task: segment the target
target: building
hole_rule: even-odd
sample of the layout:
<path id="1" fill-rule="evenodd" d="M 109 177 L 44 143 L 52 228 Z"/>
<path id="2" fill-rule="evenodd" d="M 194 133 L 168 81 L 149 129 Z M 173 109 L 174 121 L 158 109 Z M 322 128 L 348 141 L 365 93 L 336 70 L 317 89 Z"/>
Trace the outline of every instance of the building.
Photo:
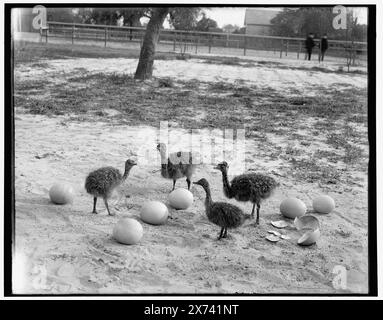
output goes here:
<path id="1" fill-rule="evenodd" d="M 279 8 L 263 8 L 247 8 L 245 14 L 245 20 L 244 25 L 245 23 L 246 34 L 253 35 L 271 35 L 271 20 L 283 9 Z"/>

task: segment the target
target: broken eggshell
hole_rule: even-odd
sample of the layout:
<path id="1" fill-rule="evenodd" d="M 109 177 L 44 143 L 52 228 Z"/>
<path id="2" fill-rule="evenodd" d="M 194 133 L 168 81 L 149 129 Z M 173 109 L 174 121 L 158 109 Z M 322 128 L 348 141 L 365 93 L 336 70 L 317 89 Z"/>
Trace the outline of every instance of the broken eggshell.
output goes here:
<path id="1" fill-rule="evenodd" d="M 288 225 L 285 221 L 281 220 L 277 221 L 271 221 L 271 224 L 275 227 L 280 229 L 283 228 L 287 227 Z"/>
<path id="2" fill-rule="evenodd" d="M 281 235 L 282 234 L 277 231 L 273 230 L 268 230 L 267 232 L 276 236 L 279 236 L 280 238 Z"/>
<path id="3" fill-rule="evenodd" d="M 320 236 L 320 230 L 318 229 L 314 230 L 310 230 L 304 233 L 302 237 L 299 240 L 298 238 L 298 243 L 299 245 L 308 246 L 313 244 L 317 242 Z"/>
<path id="4" fill-rule="evenodd" d="M 277 242 L 281 239 L 279 238 L 281 237 L 271 234 L 267 236 L 266 239 L 271 242 Z"/>
<path id="5" fill-rule="evenodd" d="M 320 226 L 319 221 L 317 218 L 311 215 L 304 215 L 300 217 L 296 217 L 294 221 L 294 224 L 297 230 L 306 230 L 308 229 L 313 231 L 314 230 L 319 229 Z"/>

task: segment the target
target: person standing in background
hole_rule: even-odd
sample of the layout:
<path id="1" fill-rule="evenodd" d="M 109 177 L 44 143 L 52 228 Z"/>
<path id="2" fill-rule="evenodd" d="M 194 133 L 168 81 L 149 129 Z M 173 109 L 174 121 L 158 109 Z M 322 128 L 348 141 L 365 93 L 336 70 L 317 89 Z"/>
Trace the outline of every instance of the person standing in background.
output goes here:
<path id="1" fill-rule="evenodd" d="M 320 48 L 320 59 L 318 60 L 322 61 L 324 60 L 324 56 L 327 49 L 328 49 L 328 45 L 327 34 L 324 34 L 321 39 Z"/>
<path id="2" fill-rule="evenodd" d="M 305 46 L 307 55 L 307 59 L 310 60 L 311 60 L 311 56 L 313 47 L 315 47 L 314 36 L 313 32 L 312 34 L 311 32 L 306 39 L 305 42 Z"/>

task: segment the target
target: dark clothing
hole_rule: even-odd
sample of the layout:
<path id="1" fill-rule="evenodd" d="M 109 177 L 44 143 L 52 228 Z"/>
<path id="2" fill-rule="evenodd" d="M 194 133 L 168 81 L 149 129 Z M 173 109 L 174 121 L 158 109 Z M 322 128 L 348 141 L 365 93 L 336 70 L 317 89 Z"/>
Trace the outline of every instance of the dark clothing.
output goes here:
<path id="1" fill-rule="evenodd" d="M 321 51 L 326 51 L 328 48 L 328 40 L 324 38 L 322 38 L 321 41 Z"/>
<path id="2" fill-rule="evenodd" d="M 311 60 L 311 55 L 313 47 L 315 47 L 315 43 L 313 38 L 309 37 L 307 37 L 305 41 L 305 46 L 307 53 L 308 60 Z"/>
<path id="3" fill-rule="evenodd" d="M 307 56 L 307 59 L 310 60 L 311 60 L 312 49 L 310 48 L 311 49 L 306 49 L 307 53 L 306 52 Z"/>
<path id="4" fill-rule="evenodd" d="M 321 40 L 321 44 L 320 48 L 321 52 L 320 55 L 319 60 L 322 61 L 324 60 L 324 56 L 326 51 L 328 48 L 328 40 L 326 38 L 322 38 Z"/>
<path id="5" fill-rule="evenodd" d="M 305 46 L 307 50 L 312 50 L 313 47 L 315 47 L 315 43 L 313 38 L 309 37 L 307 37 L 305 41 Z"/>

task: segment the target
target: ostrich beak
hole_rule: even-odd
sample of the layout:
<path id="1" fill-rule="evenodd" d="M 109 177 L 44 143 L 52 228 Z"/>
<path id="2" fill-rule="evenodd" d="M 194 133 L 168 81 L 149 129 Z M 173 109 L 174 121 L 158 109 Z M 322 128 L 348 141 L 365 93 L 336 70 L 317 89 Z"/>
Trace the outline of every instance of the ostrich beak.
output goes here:
<path id="1" fill-rule="evenodd" d="M 220 170 L 220 169 L 218 165 L 217 165 L 213 167 L 214 169 L 219 170 Z"/>

